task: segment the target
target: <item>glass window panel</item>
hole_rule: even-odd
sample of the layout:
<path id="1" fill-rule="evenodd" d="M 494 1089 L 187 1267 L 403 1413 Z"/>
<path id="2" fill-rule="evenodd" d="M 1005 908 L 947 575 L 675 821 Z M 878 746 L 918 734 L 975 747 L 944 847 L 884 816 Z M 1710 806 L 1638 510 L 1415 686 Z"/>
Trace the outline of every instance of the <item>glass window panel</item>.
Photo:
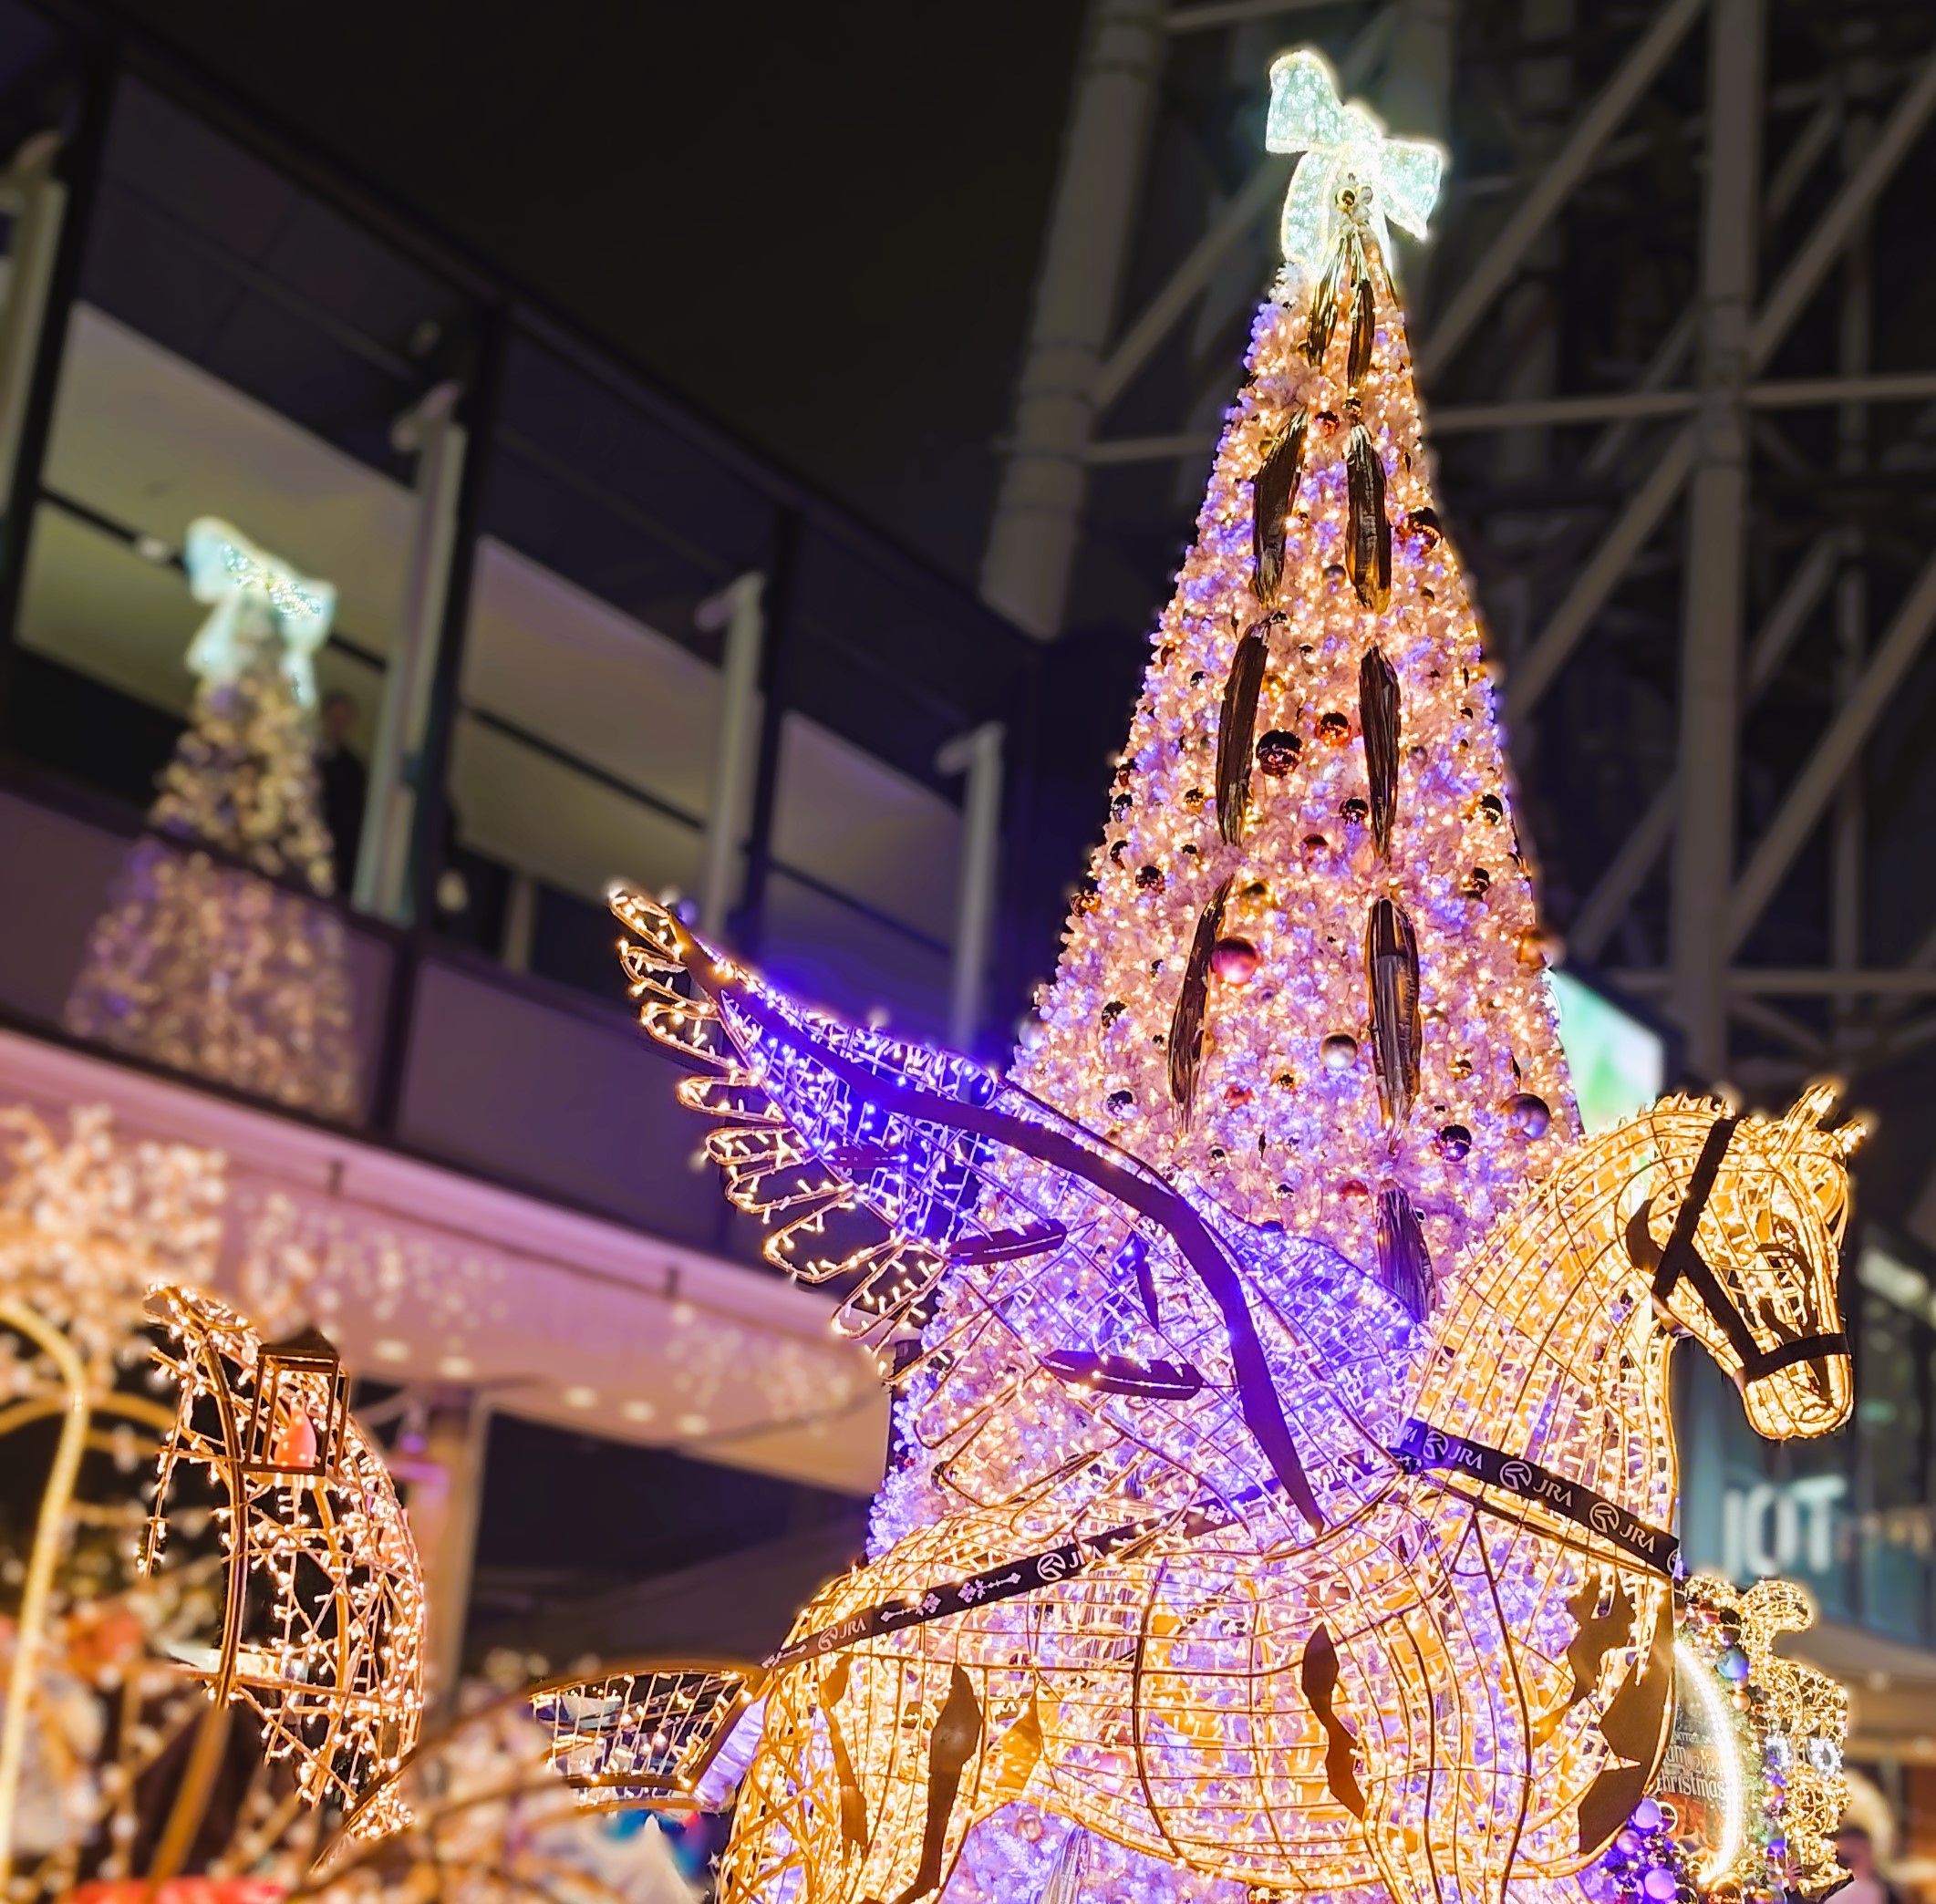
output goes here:
<path id="1" fill-rule="evenodd" d="M 1859 1392 L 1857 1417 L 1870 1498 L 1879 1509 L 1920 1500 L 1925 1497 L 1923 1400 L 1919 1378 L 1926 1331 L 1911 1317 L 1877 1294 L 1865 1290 L 1860 1297 Z"/>
<path id="2" fill-rule="evenodd" d="M 231 520 L 257 543 L 338 590 L 334 630 L 370 654 L 388 654 L 401 612 L 417 505 L 408 484 L 368 467 L 283 415 L 99 310 L 82 304 L 72 316 L 44 473 L 45 489 L 131 537 L 150 536 L 166 552 L 179 550 L 190 521 L 207 513 Z M 177 572 L 176 664 L 202 614 Z M 185 708 L 190 680 L 181 672 L 175 699 Z M 27 611 L 22 635 L 32 645 L 35 614 Z M 111 626 L 111 605 L 102 602 L 98 618 Z"/>
<path id="3" fill-rule="evenodd" d="M 771 501 L 712 454 L 593 377 L 522 336 L 508 352 L 499 432 L 485 510 L 485 530 L 633 616 L 710 656 L 717 643 L 692 627 L 693 605 L 740 573 L 770 564 L 776 512 Z"/>
<path id="4" fill-rule="evenodd" d="M 793 628 L 800 646 L 794 693 L 802 711 L 958 802 L 957 783 L 937 774 L 933 757 L 945 741 L 984 719 L 1015 709 L 1025 692 L 1032 657 L 1027 638 L 960 590 L 906 558 L 869 551 L 827 529 L 811 526 L 801 537 L 792 596 Z"/>
<path id="5" fill-rule="evenodd" d="M 177 715 L 185 713 L 193 688 L 182 657 L 202 614 L 189 597 L 183 574 L 170 564 L 144 560 L 127 539 L 67 510 L 44 504 L 35 512 L 17 637 L 22 647 L 55 659 L 133 698 Z"/>
<path id="6" fill-rule="evenodd" d="M 117 914 L 127 923 L 136 904 L 127 884 L 130 843 L 126 831 L 0 792 L 0 890 L 19 916 L 35 920 L 33 932 L 0 934 L 0 1004 L 12 1013 L 48 1027 L 74 1029 L 70 1016 L 78 977 L 90 966 L 89 948 L 104 921 Z M 345 924 L 336 908 L 256 880 L 254 887 L 269 907 L 269 927 L 285 943 L 300 935 L 335 970 L 348 1013 L 344 1044 L 334 1053 L 346 1094 L 325 1104 L 282 1090 L 284 1100 L 357 1122 L 364 1116 L 374 1078 L 392 957 L 386 940 Z M 247 1090 L 248 1081 L 225 1071 L 219 1056 L 203 1052 L 184 1069 Z M 111 1041 L 143 1057 L 168 1061 L 159 1050 L 133 1037 Z M 264 1008 L 263 1019 L 285 1026 L 297 1015 Z M 184 966 L 163 958 L 150 968 L 180 975 Z M 161 906 L 148 915 L 151 921 L 167 916 Z"/>
<path id="7" fill-rule="evenodd" d="M 772 570 L 781 507 L 721 450 L 533 339 L 512 339 L 482 510 L 449 789 L 461 846 L 537 884 L 541 923 L 599 905 L 611 880 L 693 895 L 711 798 L 720 712 L 720 631 L 696 626 L 697 605 L 739 574 Z M 812 994 L 860 1014 L 885 1004 L 896 1022 L 937 1033 L 943 1022 L 960 833 L 958 782 L 936 771 L 936 750 L 996 709 L 1023 683 L 1022 638 L 940 579 L 818 517 L 799 526 L 789 577 L 768 595 L 768 631 L 790 701 L 782 730 L 761 958 L 797 972 Z M 581 932 L 538 931 L 527 947 L 532 970 L 581 986 L 586 982 Z"/>
<path id="8" fill-rule="evenodd" d="M 196 696 L 186 654 L 211 605 L 193 599 L 180 555 L 192 520 L 224 517 L 251 543 L 337 592 L 333 636 L 314 664 L 319 689 L 355 697 L 350 748 L 368 745 L 400 620 L 419 514 L 409 459 L 390 446 L 391 421 L 449 368 L 465 326 L 464 306 L 449 288 L 139 82 L 119 85 L 78 300 L 66 316 L 60 378 L 36 496 L 15 636 L 21 651 L 9 727 L 19 750 L 125 802 L 98 831 L 101 854 L 43 854 L 23 875 L 47 916 L 90 922 L 49 940 L 65 947 L 60 973 L 37 975 L 18 1009 L 148 1058 L 326 1115 L 360 1117 L 374 1079 L 389 978 L 390 946 L 301 884 L 317 858 L 305 834 L 278 886 L 235 865 L 189 863 L 153 844 L 127 847 Z M 217 850 L 230 850 L 216 780 L 203 775 L 204 818 Z M 93 825 L 88 801 L 67 794 L 68 814 L 40 809 L 41 825 Z M 286 709 L 286 695 L 250 692 L 242 705 Z M 335 857 L 340 884 L 355 844 L 347 823 Z M 314 739 L 298 719 L 279 745 L 306 750 Z M 235 1034 L 217 1023 L 228 1008 L 253 1029 Z M 161 1003 L 128 1015 L 147 984 Z"/>
<path id="9" fill-rule="evenodd" d="M 672 818 L 631 792 L 507 734 L 494 725 L 468 715 L 461 716 L 453 740 L 450 798 L 459 839 L 467 848 L 599 906 L 615 879 L 655 892 L 669 886 L 689 893 L 698 869 L 700 834 L 691 823 Z M 612 990 L 619 990 L 616 959 L 613 960 Z"/>
<path id="10" fill-rule="evenodd" d="M 800 999 L 833 1009 L 851 1021 L 887 1026 L 905 1037 L 945 1042 L 949 959 L 947 948 L 777 869 L 769 883 L 761 965 L 772 978 Z"/>
<path id="11" fill-rule="evenodd" d="M 697 1122 L 674 1096 L 678 1068 L 649 1045 L 620 1012 L 592 1011 L 564 997 L 562 1007 L 432 959 L 422 971 L 400 1122 L 409 1139 L 513 1184 L 524 1184 L 678 1240 L 709 1247 L 719 1232 L 720 1199 L 716 1175 L 688 1168 Z"/>
<path id="12" fill-rule="evenodd" d="M 118 90 L 82 285 L 83 298 L 377 468 L 407 476 L 409 461 L 391 446 L 390 426 L 416 392 L 444 374 L 467 338 L 466 307 L 459 294 L 151 88 L 124 78 Z"/>
<path id="13" fill-rule="evenodd" d="M 696 822 L 710 798 L 719 707 L 719 672 L 680 644 L 492 537 L 478 551 L 464 672 L 464 698 L 468 708 L 549 742 Z"/>
<path id="14" fill-rule="evenodd" d="M 118 85 L 78 300 L 70 313 L 16 638 L 60 674 L 41 670 L 45 690 L 71 702 L 88 683 L 100 692 L 100 719 L 116 720 L 115 695 L 181 719 L 195 687 L 183 657 L 207 607 L 192 601 L 175 557 L 195 517 L 220 516 L 267 552 L 337 590 L 331 644 L 316 663 L 320 688 L 354 697 L 348 752 L 368 754 L 401 618 L 420 511 L 411 487 L 414 459 L 391 446 L 390 429 L 469 345 L 467 306 L 450 287 L 140 81 Z M 23 705 L 13 724 L 26 750 L 48 756 L 47 725 Z M 52 764 L 83 771 L 99 750 L 70 743 Z M 337 842 L 338 883 L 347 885 L 357 843 Z"/>
<path id="15" fill-rule="evenodd" d="M 1744 1586 L 1758 1578 L 1777 1576 L 1802 1580 L 1831 1617 L 1853 1618 L 1860 1603 L 1857 1497 L 1849 1481 L 1850 1448 L 1848 1433 L 1778 1445 L 1761 1440 L 1747 1424 L 1736 1391 L 1709 1358 L 1689 1350 L 1678 1392 L 1677 1431 L 1682 1463 L 1681 1531 L 1690 1568 L 1714 1570 Z"/>
<path id="16" fill-rule="evenodd" d="M 945 946 L 952 932 L 961 829 L 960 812 L 935 791 L 814 722 L 790 713 L 784 722 L 772 850 L 778 864 Z"/>

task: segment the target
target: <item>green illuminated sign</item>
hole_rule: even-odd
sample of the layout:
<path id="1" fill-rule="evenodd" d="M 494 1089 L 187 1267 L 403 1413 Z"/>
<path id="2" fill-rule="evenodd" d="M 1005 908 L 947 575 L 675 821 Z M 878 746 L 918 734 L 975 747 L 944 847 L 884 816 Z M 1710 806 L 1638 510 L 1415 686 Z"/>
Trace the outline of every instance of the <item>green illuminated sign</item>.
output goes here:
<path id="1" fill-rule="evenodd" d="M 1558 1014 L 1560 1033 L 1585 1128 L 1589 1134 L 1610 1128 L 1655 1102 L 1663 1089 L 1665 1057 L 1663 1039 L 1594 989 L 1562 970 L 1548 975 Z"/>

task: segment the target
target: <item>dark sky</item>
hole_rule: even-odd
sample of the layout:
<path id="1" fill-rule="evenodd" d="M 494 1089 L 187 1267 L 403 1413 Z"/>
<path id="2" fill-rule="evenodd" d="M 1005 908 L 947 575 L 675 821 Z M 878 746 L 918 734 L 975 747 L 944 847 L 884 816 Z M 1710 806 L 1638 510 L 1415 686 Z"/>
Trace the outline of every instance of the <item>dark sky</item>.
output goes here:
<path id="1" fill-rule="evenodd" d="M 309 142 L 617 347 L 621 353 L 967 577 L 978 564 L 994 470 L 991 440 L 1003 428 L 1055 163 L 1082 11 L 1080 0 L 988 0 L 964 12 L 856 0 L 823 7 L 581 0 L 343 0 L 318 11 L 257 0 L 126 0 L 123 12 Z"/>

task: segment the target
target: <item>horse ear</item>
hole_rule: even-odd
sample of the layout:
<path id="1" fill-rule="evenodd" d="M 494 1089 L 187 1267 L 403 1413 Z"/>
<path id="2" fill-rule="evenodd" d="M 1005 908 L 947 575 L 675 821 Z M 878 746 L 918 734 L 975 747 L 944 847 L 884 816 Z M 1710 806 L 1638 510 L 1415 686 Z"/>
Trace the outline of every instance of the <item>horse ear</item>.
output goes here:
<path id="1" fill-rule="evenodd" d="M 1829 1141 L 1842 1158 L 1848 1158 L 1871 1133 L 1871 1127 L 1863 1116 L 1856 1116 L 1828 1134 Z"/>
<path id="2" fill-rule="evenodd" d="M 1783 1120 L 1797 1135 L 1824 1128 L 1842 1094 L 1843 1087 L 1840 1081 L 1831 1078 L 1816 1080 L 1807 1086 Z"/>
<path id="3" fill-rule="evenodd" d="M 1842 1094 L 1843 1087 L 1839 1080 L 1820 1079 L 1808 1085 L 1782 1122 L 1791 1145 L 1800 1143 L 1819 1133 L 1838 1158 L 1846 1160 L 1871 1133 L 1869 1122 L 1861 1116 L 1853 1117 L 1835 1130 L 1828 1129 L 1829 1121 Z"/>

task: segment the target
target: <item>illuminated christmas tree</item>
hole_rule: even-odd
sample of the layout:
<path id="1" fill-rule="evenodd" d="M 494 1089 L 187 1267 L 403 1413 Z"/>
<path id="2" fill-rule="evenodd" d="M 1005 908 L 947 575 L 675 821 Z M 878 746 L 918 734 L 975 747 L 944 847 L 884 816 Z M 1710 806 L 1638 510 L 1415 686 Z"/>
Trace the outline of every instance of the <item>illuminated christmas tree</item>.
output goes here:
<path id="1" fill-rule="evenodd" d="M 805 1009 L 644 896 L 614 895 L 643 1026 L 700 1070 L 680 1096 L 719 1121 L 707 1143 L 735 1204 L 769 1223 L 768 1258 L 843 1295 L 833 1326 L 889 1350 L 897 1436 L 862 1566 L 823 1588 L 760 1668 L 658 1661 L 545 1696 L 555 1764 L 596 1802 L 714 1804 L 739 1792 L 720 1888 L 728 1904 L 1237 1903 L 1301 1896 L 1414 1904 L 1656 1904 L 1774 1873 L 1773 1825 L 1750 1853 L 1744 1797 L 1702 1845 L 1651 1795 L 1674 1714 L 1677 1473 L 1667 1384 L 1672 1343 L 1691 1336 L 1742 1384 L 1749 1423 L 1770 1440 L 1833 1432 L 1854 1404 L 1836 1292 L 1855 1123 L 1833 1126 L 1834 1090 L 1816 1087 L 1778 1122 L 1681 1096 L 1579 1142 L 1476 624 L 1433 503 L 1385 222 L 1422 229 L 1440 160 L 1338 101 L 1322 62 L 1299 54 L 1274 68 L 1270 142 L 1304 154 L 1285 213 L 1286 275 L 1267 305 L 1113 793 L 1109 829 L 1034 1040 L 1010 1077 Z M 1765 1728 L 1713 1727 L 1714 1749 L 1819 1774 L 1782 1799 L 1798 1873 L 1818 1881 L 1840 1733 L 1835 1692 L 1756 1646 L 1799 1620 L 1715 1588 L 1687 1639 L 1696 1699 L 1764 1681 Z"/>
<path id="2" fill-rule="evenodd" d="M 332 840 L 321 814 L 315 750 L 313 653 L 326 636 L 334 607 L 334 588 L 301 577 L 222 523 L 203 518 L 192 526 L 185 554 L 195 598 L 213 605 L 186 658 L 199 678 L 189 725 L 161 776 L 144 836 L 129 853 L 67 1006 L 67 1029 L 169 1066 L 325 1115 L 347 1115 L 356 1105 L 357 1065 L 346 935 L 336 913 L 306 898 L 333 892 Z"/>
<path id="3" fill-rule="evenodd" d="M 1153 639 L 1154 654 L 1112 793 L 1108 826 L 1071 922 L 1059 975 L 1038 1002 L 1041 1033 L 1013 1075 L 1066 1113 L 1202 1187 L 1239 1217 L 1326 1239 L 1356 1262 L 1381 1261 L 1388 1284 L 1420 1313 L 1436 1278 L 1578 1133 L 1478 624 L 1433 497 L 1403 313 L 1388 271 L 1387 217 L 1419 233 L 1438 186 L 1437 149 L 1384 138 L 1361 107 L 1340 108 L 1322 62 L 1300 53 L 1275 67 L 1268 138 L 1274 150 L 1304 151 L 1284 216 L 1285 275 L 1254 324 L 1246 387 L 1224 430 L 1193 545 Z"/>

